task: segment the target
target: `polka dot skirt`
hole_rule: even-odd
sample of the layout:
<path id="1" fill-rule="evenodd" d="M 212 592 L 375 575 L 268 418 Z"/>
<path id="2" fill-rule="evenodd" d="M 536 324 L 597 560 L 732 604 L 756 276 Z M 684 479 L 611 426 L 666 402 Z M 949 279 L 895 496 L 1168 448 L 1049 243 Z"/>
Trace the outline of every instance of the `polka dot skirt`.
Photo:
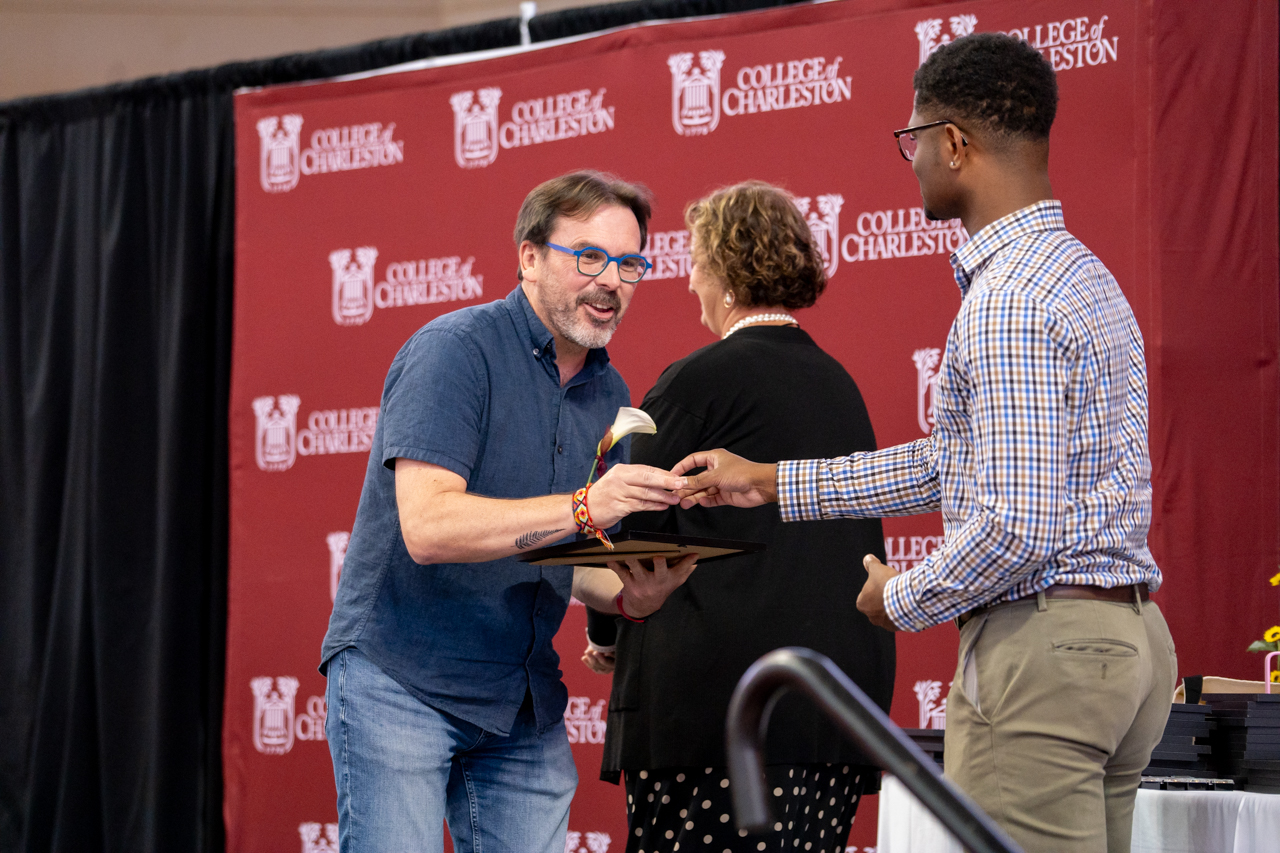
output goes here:
<path id="1" fill-rule="evenodd" d="M 753 851 L 803 851 L 811 853 L 844 851 L 861 791 L 858 774 L 864 768 L 827 764 L 767 767 L 766 776 L 771 794 L 770 805 L 775 821 L 772 832 L 752 835 L 735 827 L 729 781 L 725 767 L 624 772 L 628 809 L 627 853 L 654 853 L 658 851 L 711 851 L 729 853 Z"/>

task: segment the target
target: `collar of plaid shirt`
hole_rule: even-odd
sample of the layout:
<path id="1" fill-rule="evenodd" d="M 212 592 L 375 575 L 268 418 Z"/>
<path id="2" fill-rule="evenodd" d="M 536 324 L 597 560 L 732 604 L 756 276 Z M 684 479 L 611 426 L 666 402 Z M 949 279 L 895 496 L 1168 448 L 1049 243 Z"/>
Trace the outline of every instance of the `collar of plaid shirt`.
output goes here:
<path id="1" fill-rule="evenodd" d="M 1065 229 L 1061 203 L 1056 200 L 1045 200 L 1020 209 L 984 227 L 950 257 L 955 277 L 963 296 L 967 294 L 972 282 L 997 252 L 1012 241 L 1031 233 Z"/>

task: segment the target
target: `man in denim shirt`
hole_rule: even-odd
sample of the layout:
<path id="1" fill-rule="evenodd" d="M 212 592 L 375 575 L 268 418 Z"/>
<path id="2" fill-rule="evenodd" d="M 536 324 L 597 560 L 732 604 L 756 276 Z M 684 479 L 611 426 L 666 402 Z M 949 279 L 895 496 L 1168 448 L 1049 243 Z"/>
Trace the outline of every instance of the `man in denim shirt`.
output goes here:
<path id="1" fill-rule="evenodd" d="M 520 283 L 505 300 L 452 312 L 425 325 L 399 351 L 387 376 L 367 473 L 322 656 L 327 681 L 327 730 L 337 786 L 341 849 L 346 853 L 441 851 L 445 819 L 457 850 L 562 851 L 577 776 L 562 720 L 567 700 L 552 642 L 572 594 L 594 608 L 639 619 L 654 611 L 694 567 L 690 558 L 669 568 L 659 559 L 651 573 L 633 562 L 616 570 L 530 566 L 514 555 L 570 537 L 576 529 L 571 494 L 587 482 L 597 443 L 630 393 L 604 351 L 648 265 L 641 257 L 650 207 L 644 190 L 599 173 L 580 172 L 545 182 L 526 197 L 516 225 Z M 634 511 L 666 509 L 685 480 L 654 468 L 628 465 L 626 441 L 607 454 L 609 469 L 588 492 L 591 521 L 603 530 Z"/>

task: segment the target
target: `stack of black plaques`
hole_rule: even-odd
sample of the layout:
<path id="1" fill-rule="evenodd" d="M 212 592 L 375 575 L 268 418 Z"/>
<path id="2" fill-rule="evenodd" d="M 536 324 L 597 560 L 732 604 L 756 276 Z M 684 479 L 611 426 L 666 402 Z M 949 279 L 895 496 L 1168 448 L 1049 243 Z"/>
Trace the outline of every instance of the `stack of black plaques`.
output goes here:
<path id="1" fill-rule="evenodd" d="M 1201 699 L 1212 708 L 1212 716 L 1215 726 L 1211 736 L 1213 769 L 1221 776 L 1234 779 L 1239 787 L 1252 791 L 1280 793 L 1280 693 L 1270 694 L 1204 694 Z"/>
<path id="2" fill-rule="evenodd" d="M 1197 791 L 1234 791 L 1234 783 L 1231 779 L 1203 778 L 1184 776 L 1158 776 L 1142 775 L 1139 788 L 1152 790 Z"/>
<path id="3" fill-rule="evenodd" d="M 943 766 L 943 761 L 945 729 L 903 729 L 904 733 L 918 746 L 935 761 L 940 770 Z"/>
<path id="4" fill-rule="evenodd" d="M 1170 715 L 1161 739 L 1153 751 L 1149 765 L 1143 772 L 1143 776 L 1166 777 L 1191 777 L 1199 779 L 1210 779 L 1214 777 L 1210 764 L 1212 723 L 1210 718 L 1211 708 L 1207 705 L 1174 703 L 1170 707 Z"/>

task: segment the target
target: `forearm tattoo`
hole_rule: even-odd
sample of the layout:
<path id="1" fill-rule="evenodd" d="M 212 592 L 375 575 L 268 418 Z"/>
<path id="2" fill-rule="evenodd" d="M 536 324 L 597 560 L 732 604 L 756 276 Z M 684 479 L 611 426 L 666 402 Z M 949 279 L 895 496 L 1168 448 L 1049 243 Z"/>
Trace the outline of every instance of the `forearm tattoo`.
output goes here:
<path id="1" fill-rule="evenodd" d="M 518 537 L 515 541 L 515 547 L 519 550 L 523 551 L 556 534 L 562 532 L 562 529 L 549 529 L 545 530 L 528 532 Z"/>

